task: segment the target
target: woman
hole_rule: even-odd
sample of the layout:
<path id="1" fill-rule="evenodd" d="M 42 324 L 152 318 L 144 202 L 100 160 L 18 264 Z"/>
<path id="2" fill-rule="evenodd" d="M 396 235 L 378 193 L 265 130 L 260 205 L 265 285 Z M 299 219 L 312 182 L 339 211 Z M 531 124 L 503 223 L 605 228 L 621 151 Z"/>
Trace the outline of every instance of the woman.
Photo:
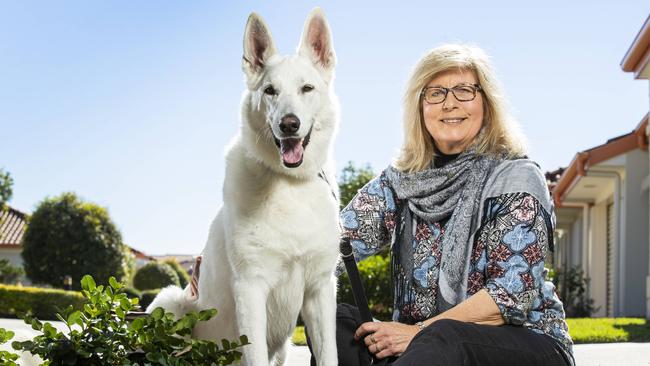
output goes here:
<path id="1" fill-rule="evenodd" d="M 358 310 L 339 304 L 337 330 L 340 364 L 369 364 L 368 350 L 379 362 L 398 365 L 573 365 L 571 341 L 565 321 L 562 304 L 555 294 L 553 285 L 545 280 L 544 261 L 547 251 L 553 247 L 554 213 L 545 180 L 537 165 L 525 157 L 525 150 L 517 129 L 507 113 L 506 105 L 487 57 L 479 48 L 447 44 L 432 50 L 419 61 L 409 81 L 404 101 L 404 144 L 396 161 L 362 189 L 341 213 L 342 240 L 350 240 L 358 261 L 390 246 L 394 287 L 394 322 L 359 323 Z"/>

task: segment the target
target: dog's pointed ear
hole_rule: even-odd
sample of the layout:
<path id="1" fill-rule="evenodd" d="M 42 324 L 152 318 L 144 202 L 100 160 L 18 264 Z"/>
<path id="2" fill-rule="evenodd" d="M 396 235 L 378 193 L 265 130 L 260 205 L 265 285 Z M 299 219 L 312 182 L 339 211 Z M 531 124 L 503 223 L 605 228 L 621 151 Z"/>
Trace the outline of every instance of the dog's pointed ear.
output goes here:
<path id="1" fill-rule="evenodd" d="M 311 59 L 314 64 L 323 71 L 327 81 L 331 78 L 336 61 L 336 58 L 333 46 L 331 32 L 327 21 L 324 14 L 320 8 L 315 8 L 308 16 L 305 23 L 298 52 L 298 53 Z"/>
<path id="2" fill-rule="evenodd" d="M 242 64 L 242 68 L 249 80 L 254 79 L 264 67 L 268 59 L 272 56 L 277 53 L 276 49 L 274 45 L 270 31 L 262 18 L 257 13 L 251 13 L 247 22 L 244 35 L 244 50 Z"/>

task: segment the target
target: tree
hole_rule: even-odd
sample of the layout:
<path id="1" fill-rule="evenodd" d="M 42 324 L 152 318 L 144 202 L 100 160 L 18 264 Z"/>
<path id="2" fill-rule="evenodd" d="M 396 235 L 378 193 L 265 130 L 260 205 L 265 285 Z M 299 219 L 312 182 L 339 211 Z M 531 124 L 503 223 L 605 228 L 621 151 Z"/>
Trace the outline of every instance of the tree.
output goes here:
<path id="1" fill-rule="evenodd" d="M 372 180 L 375 175 L 368 163 L 365 167 L 357 168 L 350 160 L 343 169 L 339 180 L 340 200 L 341 208 L 344 208 L 363 186 L 371 180 Z"/>
<path id="2" fill-rule="evenodd" d="M 53 198 L 47 198 L 38 205 L 31 218 L 30 223 L 24 235 L 22 255 L 26 274 L 34 283 L 46 283 L 58 288 L 62 286 L 64 277 L 69 274 L 73 279 L 73 289 L 79 289 L 79 280 L 87 273 L 105 284 L 112 275 L 121 280 L 126 277 L 128 270 L 127 260 L 120 232 L 113 223 L 106 209 L 95 204 L 83 201 L 74 194 L 69 192 Z"/>
<path id="3" fill-rule="evenodd" d="M 13 179 L 10 174 L 10 173 L 5 171 L 0 167 L 0 209 L 4 209 L 6 204 L 11 198 L 13 194 L 12 188 L 13 184 Z"/>
<path id="4" fill-rule="evenodd" d="M 12 265 L 7 259 L 0 259 L 0 283 L 5 284 L 15 284 L 20 278 L 24 273 L 23 269 L 20 267 Z"/>

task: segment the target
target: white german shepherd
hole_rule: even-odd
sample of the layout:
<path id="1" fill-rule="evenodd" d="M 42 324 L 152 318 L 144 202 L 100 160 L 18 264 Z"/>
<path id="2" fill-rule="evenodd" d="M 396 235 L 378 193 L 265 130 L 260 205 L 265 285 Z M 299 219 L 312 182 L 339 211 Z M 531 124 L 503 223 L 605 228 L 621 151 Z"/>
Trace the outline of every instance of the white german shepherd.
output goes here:
<path id="1" fill-rule="evenodd" d="M 307 16 L 297 55 L 279 56 L 266 24 L 256 13 L 251 14 L 245 28 L 243 63 L 247 86 L 242 103 L 241 130 L 230 145 L 226 157 L 226 174 L 223 191 L 224 204 L 211 226 L 202 261 L 198 299 L 190 299 L 190 289 L 168 288 L 162 291 L 147 310 L 161 306 L 179 315 L 192 310 L 216 308 L 219 314 L 208 322 L 198 324 L 192 337 L 207 339 L 235 339 L 244 333 L 252 344 L 243 348 L 243 362 L 248 365 L 283 364 L 289 339 L 299 313 L 309 330 L 318 365 L 337 365 L 335 334 L 335 280 L 333 272 L 338 256 L 338 203 L 331 156 L 331 146 L 338 122 L 338 105 L 333 90 L 335 55 L 328 23 L 319 8 Z"/>

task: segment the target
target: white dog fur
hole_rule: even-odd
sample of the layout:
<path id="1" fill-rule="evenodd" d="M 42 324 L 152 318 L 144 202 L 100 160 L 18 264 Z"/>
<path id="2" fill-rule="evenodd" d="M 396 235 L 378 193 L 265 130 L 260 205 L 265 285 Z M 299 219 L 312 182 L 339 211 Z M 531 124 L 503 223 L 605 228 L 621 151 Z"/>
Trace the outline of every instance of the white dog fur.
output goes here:
<path id="1" fill-rule="evenodd" d="M 194 310 L 215 308 L 219 311 L 215 318 L 197 325 L 192 337 L 206 339 L 237 339 L 239 335 L 246 334 L 252 344 L 243 348 L 243 364 L 254 365 L 283 364 L 292 332 L 299 312 L 309 330 L 318 366 L 337 365 L 335 334 L 335 298 L 336 284 L 333 272 L 338 256 L 338 203 L 332 192 L 336 189 L 331 156 L 332 142 L 338 123 L 338 104 L 333 91 L 335 56 L 328 24 L 322 12 L 316 8 L 307 17 L 297 54 L 289 56 L 278 55 L 268 28 L 262 19 L 254 13 L 250 15 L 245 29 L 243 64 L 247 87 L 243 95 L 240 133 L 233 139 L 226 156 L 226 175 L 223 190 L 224 204 L 211 226 L 202 261 L 198 300 L 190 300 L 189 288 L 168 287 L 161 292 L 147 310 L 162 306 L 178 315 Z M 297 132 L 280 123 L 288 119 L 301 121 Z"/>

